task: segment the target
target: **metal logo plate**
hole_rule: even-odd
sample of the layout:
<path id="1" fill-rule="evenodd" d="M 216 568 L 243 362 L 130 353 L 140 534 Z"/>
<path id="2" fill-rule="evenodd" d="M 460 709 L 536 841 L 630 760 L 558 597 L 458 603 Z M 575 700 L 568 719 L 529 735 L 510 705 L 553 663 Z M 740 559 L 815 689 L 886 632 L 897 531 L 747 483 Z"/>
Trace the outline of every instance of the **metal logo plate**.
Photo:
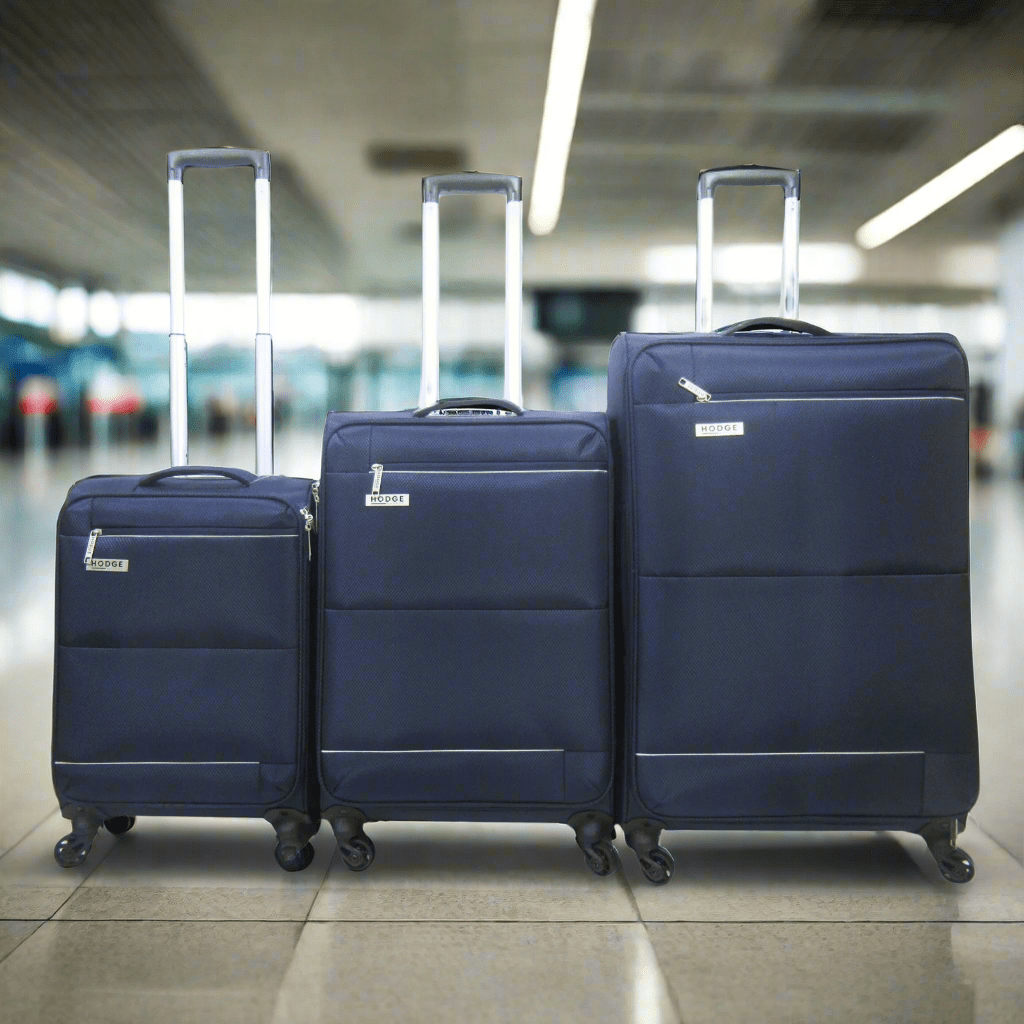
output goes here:
<path id="1" fill-rule="evenodd" d="M 129 559 L 110 559 L 93 557 L 86 565 L 87 571 L 125 572 L 129 571 Z"/>
<path id="2" fill-rule="evenodd" d="M 404 494 L 386 493 L 388 494 L 370 494 L 366 495 L 365 503 L 367 507 L 409 507 L 410 503 L 410 495 L 406 493 Z"/>
<path id="3" fill-rule="evenodd" d="M 695 424 L 695 433 L 696 437 L 711 437 L 736 436 L 744 434 L 744 422 L 727 422 L 725 423 L 699 423 Z"/>

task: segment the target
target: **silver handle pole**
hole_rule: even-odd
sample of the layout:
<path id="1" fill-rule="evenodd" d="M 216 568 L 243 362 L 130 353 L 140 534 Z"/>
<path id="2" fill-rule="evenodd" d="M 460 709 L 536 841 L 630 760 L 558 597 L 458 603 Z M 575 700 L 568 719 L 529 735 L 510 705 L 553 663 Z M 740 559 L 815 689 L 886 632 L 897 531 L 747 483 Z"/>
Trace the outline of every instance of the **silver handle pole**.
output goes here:
<path id="1" fill-rule="evenodd" d="M 423 409 L 433 405 L 439 400 L 439 296 L 440 290 L 439 205 L 437 201 L 423 202 L 422 221 L 422 354 L 419 408 Z"/>
<path id="2" fill-rule="evenodd" d="M 187 346 L 184 330 L 184 299 L 185 279 L 183 187 L 182 180 L 168 180 L 170 280 L 170 321 L 169 342 L 171 466 L 184 466 L 188 464 Z"/>
<path id="3" fill-rule="evenodd" d="M 504 398 L 522 408 L 523 402 L 522 373 L 522 292 L 523 229 L 522 200 L 506 202 L 505 277 L 505 342 L 504 371 Z"/>
<path id="4" fill-rule="evenodd" d="M 782 274 L 780 305 L 781 315 L 786 318 L 797 319 L 799 314 L 799 269 L 798 265 L 800 201 L 798 197 L 787 196 L 785 200 L 784 212 Z"/>
<path id="5" fill-rule="evenodd" d="M 270 188 L 270 179 L 256 178 L 255 184 L 257 308 L 257 319 L 255 343 L 256 463 L 256 475 L 261 476 L 274 475 L 274 401 L 273 378 L 273 346 L 270 317 L 271 291 L 272 284 Z"/>
<path id="6" fill-rule="evenodd" d="M 714 212 L 713 195 L 698 199 L 697 222 L 695 328 L 698 333 L 709 333 L 712 329 L 712 300 L 713 286 L 712 265 Z"/>

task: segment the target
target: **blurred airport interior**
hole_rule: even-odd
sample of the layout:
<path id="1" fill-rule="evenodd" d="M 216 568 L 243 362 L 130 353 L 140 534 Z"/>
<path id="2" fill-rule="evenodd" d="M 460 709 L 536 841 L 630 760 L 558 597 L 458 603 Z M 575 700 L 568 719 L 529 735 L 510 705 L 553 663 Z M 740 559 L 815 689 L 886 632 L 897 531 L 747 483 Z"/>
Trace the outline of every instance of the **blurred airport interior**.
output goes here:
<path id="1" fill-rule="evenodd" d="M 167 241 L 162 159 L 168 149 L 199 144 L 257 145 L 272 150 L 275 281 L 273 308 L 278 423 L 311 426 L 329 409 L 400 409 L 415 403 L 418 337 L 419 178 L 466 165 L 523 174 L 530 228 L 525 245 L 527 402 L 538 408 L 603 408 L 605 357 L 617 330 L 691 330 L 696 171 L 715 163 L 760 162 L 803 169 L 802 317 L 834 330 L 955 333 L 971 361 L 982 473 L 1024 474 L 1024 178 L 1020 170 L 1022 5 L 988 0 L 947 2 L 730 1 L 708 17 L 696 2 L 660 3 L 590 2 L 560 5 L 534 0 L 255 5 L 181 0 L 105 0 L 87 4 L 6 3 L 0 16 L 6 94 L 0 124 L 0 445 L 5 452 L 163 436 L 167 428 Z M 194 431 L 219 435 L 251 426 L 254 312 L 251 190 L 241 169 L 229 176 L 190 171 L 186 201 L 190 421 Z M 500 392 L 500 203 L 473 199 L 446 202 L 442 216 L 444 395 Z M 768 196 L 725 194 L 716 220 L 717 324 L 773 311 L 781 215 L 773 189 Z M 878 215 L 924 186 L 957 197 L 909 228 L 873 229 Z M 983 166 L 964 184 L 932 182 L 966 157 Z M 240 40 L 271 40 L 261 69 Z M 311 90 L 308 72 L 330 52 L 338 59 Z M 590 48 L 558 43 L 575 32 Z M 723 26 L 749 28 L 739 43 Z"/>
<path id="2" fill-rule="evenodd" d="M 6 566 L 0 614 L 0 1020 L 371 1020 L 811 1020 L 828 1005 L 841 1020 L 1024 1021 L 1024 990 L 1024 0 L 145 0 L 0 0 L 0 554 Z M 421 177 L 469 168 L 524 177 L 524 399 L 530 409 L 604 410 L 609 347 L 618 331 L 693 331 L 697 176 L 701 168 L 749 163 L 802 169 L 800 318 L 830 330 L 872 333 L 948 332 L 961 340 L 971 371 L 971 594 L 983 792 L 967 829 L 979 876 L 970 886 L 944 887 L 914 836 L 673 833 L 679 874 L 668 889 L 647 890 L 632 866 L 614 879 L 587 879 L 555 826 L 481 827 L 393 824 L 396 854 L 368 879 L 349 877 L 325 828 L 316 865 L 297 879 L 265 864 L 249 822 L 150 818 L 119 846 L 102 837 L 88 867 L 61 872 L 50 853 L 63 829 L 50 775 L 55 521 L 70 484 L 92 473 L 148 473 L 169 464 L 167 151 L 223 144 L 272 152 L 276 472 L 317 478 L 327 410 L 391 410 L 418 404 L 421 326 Z M 253 172 L 189 170 L 184 188 L 191 463 L 253 468 L 255 266 Z M 502 395 L 503 202 L 493 195 L 441 203 L 441 397 Z M 722 189 L 715 210 L 715 326 L 777 312 L 783 206 L 775 189 Z"/>

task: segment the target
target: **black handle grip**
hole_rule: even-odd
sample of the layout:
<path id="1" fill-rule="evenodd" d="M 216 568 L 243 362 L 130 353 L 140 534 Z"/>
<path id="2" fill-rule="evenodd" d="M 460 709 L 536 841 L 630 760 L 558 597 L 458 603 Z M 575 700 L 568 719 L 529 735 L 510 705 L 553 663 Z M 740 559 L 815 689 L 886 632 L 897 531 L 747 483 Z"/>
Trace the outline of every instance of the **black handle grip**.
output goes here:
<path id="1" fill-rule="evenodd" d="M 741 321 L 716 330 L 715 334 L 731 335 L 762 330 L 777 330 L 819 336 L 831 336 L 832 332 L 805 321 L 778 317 L 760 317 Z"/>
<path id="2" fill-rule="evenodd" d="M 447 399 L 439 401 L 431 406 L 416 410 L 414 417 L 425 417 L 448 408 L 464 408 L 499 409 L 518 415 L 522 415 L 524 411 L 521 407 L 510 401 L 502 399 L 474 398 L 462 398 L 460 399 Z"/>
<path id="3" fill-rule="evenodd" d="M 437 202 L 442 195 L 470 194 L 503 194 L 507 202 L 522 201 L 522 178 L 518 176 L 477 172 L 458 172 L 427 176 L 422 179 L 422 194 L 423 202 Z"/>
<path id="4" fill-rule="evenodd" d="M 271 174 L 271 160 L 270 153 L 264 150 L 229 147 L 218 147 L 214 148 L 186 149 L 168 152 L 167 167 L 168 180 L 183 180 L 184 170 L 191 167 L 212 169 L 251 166 L 254 170 L 256 178 L 270 180 Z"/>
<path id="5" fill-rule="evenodd" d="M 697 199 L 713 198 L 715 190 L 719 185 L 760 186 L 778 185 L 783 187 L 786 198 L 800 198 L 800 171 L 752 164 L 748 164 L 702 170 L 698 176 Z"/>
<path id="6" fill-rule="evenodd" d="M 154 473 L 141 480 L 137 486 L 151 486 L 163 479 L 171 477 L 215 476 L 232 479 L 248 487 L 258 477 L 244 470 L 197 466 L 179 466 L 164 469 Z"/>

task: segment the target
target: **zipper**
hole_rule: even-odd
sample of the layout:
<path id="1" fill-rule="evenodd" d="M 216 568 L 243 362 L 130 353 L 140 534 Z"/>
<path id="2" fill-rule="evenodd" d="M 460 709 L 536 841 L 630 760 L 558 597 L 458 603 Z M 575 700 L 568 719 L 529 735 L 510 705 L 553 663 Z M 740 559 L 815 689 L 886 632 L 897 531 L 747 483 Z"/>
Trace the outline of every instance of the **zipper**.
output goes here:
<path id="1" fill-rule="evenodd" d="M 102 534 L 102 529 L 93 529 L 89 535 L 89 539 L 84 559 L 84 565 L 90 566 L 98 537 Z"/>
<path id="2" fill-rule="evenodd" d="M 496 475 L 521 474 L 600 473 L 607 473 L 607 469 L 601 468 L 516 469 L 485 470 L 433 469 L 406 469 L 390 469 L 386 471 L 402 475 Z M 375 464 L 370 469 L 375 473 L 372 495 L 378 495 L 381 481 L 384 471 L 383 465 Z"/>
<path id="3" fill-rule="evenodd" d="M 314 504 L 314 518 L 315 520 L 314 529 L 318 527 L 320 498 L 319 489 L 319 480 L 312 482 L 312 493 Z"/>
<path id="4" fill-rule="evenodd" d="M 90 544 L 87 550 L 87 556 L 91 556 L 95 543 L 95 537 L 102 535 L 107 537 L 149 539 L 243 539 L 286 538 L 299 536 L 297 532 L 287 532 L 236 534 L 149 534 L 104 531 L 99 528 L 90 532 Z"/>
<path id="5" fill-rule="evenodd" d="M 103 529 L 97 528 L 90 531 L 88 542 L 83 562 L 87 568 L 90 567 L 99 537 L 165 540 L 170 539 L 185 539 L 189 540 L 206 539 L 259 539 L 292 538 L 300 536 L 296 533 L 290 532 L 239 534 L 147 534 L 104 531 Z M 310 529 L 309 521 L 313 518 L 308 515 L 308 510 L 302 510 L 307 516 L 306 530 Z M 311 558 L 311 538 L 310 540 L 310 560 Z"/>
<path id="6" fill-rule="evenodd" d="M 678 385 L 693 394 L 698 402 L 705 403 L 711 401 L 712 395 L 683 376 L 678 382 Z"/>
<path id="7" fill-rule="evenodd" d="M 300 514 L 305 518 L 305 531 L 307 536 L 308 548 L 309 550 L 308 559 L 310 562 L 312 557 L 311 536 L 314 528 L 314 518 L 307 505 L 299 510 Z"/>
<path id="8" fill-rule="evenodd" d="M 693 394 L 699 403 L 711 402 L 720 404 L 735 403 L 796 402 L 895 401 L 914 401 L 931 400 L 966 401 L 962 396 L 948 395 L 903 395 L 869 396 L 796 396 L 756 397 L 729 397 L 715 398 L 708 392 L 684 377 L 678 381 L 678 386 Z"/>

